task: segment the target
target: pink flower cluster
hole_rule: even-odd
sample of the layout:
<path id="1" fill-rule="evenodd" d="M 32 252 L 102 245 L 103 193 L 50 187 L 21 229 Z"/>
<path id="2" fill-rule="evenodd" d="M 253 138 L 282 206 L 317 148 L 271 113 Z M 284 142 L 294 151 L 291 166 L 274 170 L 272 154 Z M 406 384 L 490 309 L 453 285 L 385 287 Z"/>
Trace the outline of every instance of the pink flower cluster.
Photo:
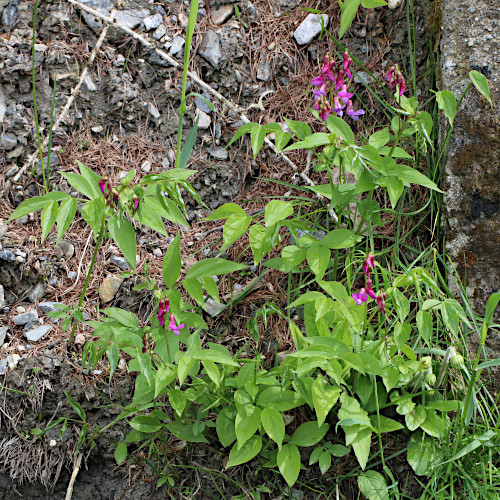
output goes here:
<path id="1" fill-rule="evenodd" d="M 368 300 L 369 297 L 376 300 L 378 308 L 381 313 L 385 312 L 385 302 L 386 294 L 381 290 L 377 296 L 373 289 L 373 283 L 371 279 L 371 270 L 375 268 L 375 257 L 373 254 L 369 254 L 363 262 L 363 269 L 365 276 L 365 288 L 361 288 L 358 293 L 353 293 L 352 297 L 355 301 L 356 305 L 360 305 Z"/>
<path id="2" fill-rule="evenodd" d="M 389 86 L 394 92 L 399 90 L 399 96 L 402 96 L 406 89 L 406 83 L 404 78 L 397 64 L 390 68 L 386 76 Z"/>
<path id="3" fill-rule="evenodd" d="M 346 114 L 355 121 L 366 112 L 362 109 L 354 110 L 351 98 L 355 95 L 347 91 L 347 87 L 353 77 L 350 68 L 353 61 L 346 50 L 343 55 L 343 69 L 339 70 L 336 76 L 333 73 L 333 69 L 336 63 L 334 60 L 330 61 L 330 57 L 327 53 L 324 58 L 324 64 L 319 76 L 315 77 L 310 83 L 315 87 L 313 91 L 315 102 L 314 107 L 319 113 L 321 119 L 324 123 L 332 111 L 336 113 L 338 117 L 342 118 L 345 109 Z M 335 87 L 336 94 L 333 98 L 333 109 L 327 94 L 327 86 L 333 91 L 333 83 Z M 348 83 L 343 82 L 346 76 L 348 79 Z"/>
<path id="4" fill-rule="evenodd" d="M 111 183 L 107 177 L 108 176 L 103 176 L 99 181 L 99 187 L 103 195 L 105 200 L 105 204 L 111 206 L 112 203 L 116 205 L 119 199 L 119 193 L 116 189 L 112 187 Z M 133 191 L 130 186 L 126 187 L 131 190 L 133 194 L 133 203 L 134 211 L 137 211 L 139 204 L 139 200 L 137 196 Z"/>
<path id="5" fill-rule="evenodd" d="M 159 301 L 158 315 L 158 319 L 161 327 L 163 327 L 167 316 L 169 312 L 169 299 L 167 298 Z M 173 313 L 170 313 L 169 320 L 169 328 L 175 335 L 179 335 L 180 330 L 184 329 L 186 324 L 180 323 L 177 327 L 175 317 Z"/>

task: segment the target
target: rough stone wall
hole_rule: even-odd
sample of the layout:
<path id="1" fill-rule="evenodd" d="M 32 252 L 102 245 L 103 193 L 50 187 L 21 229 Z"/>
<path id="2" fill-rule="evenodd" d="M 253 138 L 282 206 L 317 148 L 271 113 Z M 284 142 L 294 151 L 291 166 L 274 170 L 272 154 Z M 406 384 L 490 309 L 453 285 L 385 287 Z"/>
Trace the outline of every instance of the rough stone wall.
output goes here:
<path id="1" fill-rule="evenodd" d="M 445 169 L 444 195 L 446 249 L 467 289 L 467 294 L 476 312 L 483 313 L 488 296 L 500 288 L 500 112 L 498 106 L 500 99 L 500 3 L 496 0 L 480 0 L 473 2 L 466 0 L 442 0 L 441 72 L 442 82 L 441 89 L 451 89 L 459 100 L 467 85 L 469 71 L 477 70 L 488 78 L 492 99 L 496 106 L 493 110 L 482 96 L 473 89 L 465 96 L 456 118 Z M 500 357 L 500 338 L 489 334 L 490 357 Z M 458 293 L 452 276 L 450 286 Z"/>

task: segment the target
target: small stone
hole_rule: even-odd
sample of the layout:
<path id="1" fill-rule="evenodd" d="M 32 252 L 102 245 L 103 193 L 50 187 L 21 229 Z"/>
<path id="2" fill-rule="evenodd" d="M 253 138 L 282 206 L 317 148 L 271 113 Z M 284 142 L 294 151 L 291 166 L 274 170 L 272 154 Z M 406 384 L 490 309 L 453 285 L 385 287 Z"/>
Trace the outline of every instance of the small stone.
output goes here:
<path id="1" fill-rule="evenodd" d="M 148 173 L 151 171 L 152 165 L 151 167 L 151 162 L 146 160 L 146 162 L 145 160 L 141 166 L 141 171 Z"/>
<path id="2" fill-rule="evenodd" d="M 139 9 L 128 9 L 116 13 L 115 18 L 116 22 L 128 28 L 133 29 L 137 27 L 142 23 L 144 19 L 150 16 L 150 12 L 145 9 L 137 10 Z"/>
<path id="3" fill-rule="evenodd" d="M 160 40 L 166 35 L 167 31 L 167 30 L 164 24 L 160 24 L 153 34 L 153 36 L 155 39 L 156 40 Z"/>
<path id="4" fill-rule="evenodd" d="M 9 151 L 10 151 L 16 147 L 17 143 L 17 138 L 13 136 L 6 133 L 3 133 L 0 137 L 0 150 Z"/>
<path id="5" fill-rule="evenodd" d="M 79 334 L 75 336 L 75 341 L 74 339 L 75 344 L 80 345 L 84 345 L 86 341 L 86 338 L 84 334 Z"/>
<path id="6" fill-rule="evenodd" d="M 117 368 L 124 371 L 127 367 L 127 363 L 125 359 L 121 358 L 120 357 Z"/>
<path id="7" fill-rule="evenodd" d="M 163 254 L 160 248 L 156 248 L 155 250 L 154 248 L 153 254 L 157 257 L 162 257 Z"/>
<path id="8" fill-rule="evenodd" d="M 37 321 L 39 317 L 37 312 L 36 310 L 32 310 L 18 315 L 13 318 L 13 321 L 15 325 L 19 326 L 27 324 L 31 322 Z"/>
<path id="9" fill-rule="evenodd" d="M 25 262 L 25 259 L 24 258 L 20 256 L 16 256 L 15 261 L 16 259 L 16 262 L 21 264 Z"/>
<path id="10" fill-rule="evenodd" d="M 258 80 L 263 81 L 268 81 L 271 75 L 271 70 L 270 66 L 266 63 L 264 58 L 260 58 L 259 64 L 257 68 L 257 72 L 256 76 Z"/>
<path id="11" fill-rule="evenodd" d="M 152 103 L 148 103 L 148 109 L 149 113 L 153 116 L 153 118 L 157 119 L 161 116 L 158 110 Z"/>
<path id="12" fill-rule="evenodd" d="M 209 95 L 205 92 L 203 92 L 202 96 L 204 99 L 197 97 L 194 102 L 197 109 L 198 109 L 210 115 L 212 111 L 206 101 L 210 102 Z"/>
<path id="13" fill-rule="evenodd" d="M 20 314 L 24 313 L 26 312 L 26 308 L 22 306 L 17 306 L 16 309 L 16 311 Z"/>
<path id="14" fill-rule="evenodd" d="M 228 151 L 225 148 L 221 147 L 216 147 L 212 148 L 208 148 L 207 150 L 210 155 L 211 156 L 215 159 L 218 160 L 227 160 L 229 155 Z"/>
<path id="15" fill-rule="evenodd" d="M 0 309 L 2 309 L 5 305 L 5 298 L 4 289 L 3 285 L 0 285 Z"/>
<path id="16" fill-rule="evenodd" d="M 35 43 L 34 46 L 35 52 L 45 52 L 48 48 L 48 46 L 44 44 L 39 43 Z"/>
<path id="17" fill-rule="evenodd" d="M 30 292 L 27 297 L 29 301 L 29 302 L 34 303 L 38 301 L 45 293 L 45 289 L 43 284 L 41 283 L 37 283 L 33 289 Z"/>
<path id="18" fill-rule="evenodd" d="M 64 306 L 64 304 L 62 304 L 55 302 L 45 301 L 47 302 L 43 302 L 39 303 L 38 307 L 41 312 L 45 314 L 51 312 L 58 310 L 61 310 L 56 306 L 60 305 Z"/>
<path id="19" fill-rule="evenodd" d="M 49 446 L 51 447 L 55 447 L 57 445 L 57 441 L 53 439 L 52 438 L 49 442 Z"/>
<path id="20" fill-rule="evenodd" d="M 215 300 L 210 297 L 209 297 L 206 302 L 205 304 L 207 313 L 212 317 L 217 315 L 226 307 L 225 304 L 216 302 Z"/>
<path id="21" fill-rule="evenodd" d="M 321 32 L 322 28 L 322 20 L 323 20 L 325 28 L 328 26 L 329 20 L 329 16 L 325 14 L 321 15 L 312 13 L 307 15 L 307 16 L 304 20 L 295 31 L 293 35 L 296 41 L 300 45 L 304 45 L 310 42 Z"/>
<path id="22" fill-rule="evenodd" d="M 30 342 L 36 342 L 40 340 L 52 329 L 52 325 L 42 325 L 26 332 L 25 333 L 26 338 Z"/>
<path id="23" fill-rule="evenodd" d="M 92 92 L 96 92 L 98 89 L 98 88 L 93 81 L 90 75 L 88 74 L 87 73 L 83 79 L 83 82 L 86 86 L 88 90 Z"/>
<path id="24" fill-rule="evenodd" d="M 19 17 L 18 6 L 19 2 L 18 0 L 14 0 L 11 4 L 6 7 L 5 8 L 2 15 L 2 22 L 4 26 L 8 29 L 12 28 L 16 23 Z"/>
<path id="25" fill-rule="evenodd" d="M 75 248 L 73 244 L 66 240 L 62 240 L 60 244 L 58 245 L 56 249 L 56 253 L 57 257 L 62 258 L 63 256 L 67 259 L 71 259 L 73 257 L 75 250 Z"/>
<path id="26" fill-rule="evenodd" d="M 8 330 L 9 329 L 5 326 L 1 326 L 3 327 L 0 327 L 0 346 L 4 344 Z"/>
<path id="27" fill-rule="evenodd" d="M 219 7 L 219 9 L 215 11 L 211 11 L 211 15 L 212 21 L 216 26 L 222 24 L 230 18 L 233 13 L 234 8 L 232 4 L 227 4 Z"/>
<path id="28" fill-rule="evenodd" d="M 9 366 L 10 369 L 15 369 L 17 366 L 21 358 L 21 356 L 17 354 L 13 354 L 7 357 L 7 362 Z"/>
<path id="29" fill-rule="evenodd" d="M 95 133 L 99 133 L 103 131 L 104 129 L 105 128 L 101 125 L 97 125 L 95 126 L 94 126 L 90 129 Z"/>
<path id="30" fill-rule="evenodd" d="M 162 23 L 163 19 L 161 15 L 157 13 L 152 16 L 146 17 L 143 21 L 144 26 L 147 31 L 158 28 Z"/>
<path id="31" fill-rule="evenodd" d="M 101 300 L 105 303 L 110 302 L 114 297 L 119 288 L 123 281 L 123 279 L 115 276 L 104 279 L 101 285 L 98 290 Z"/>
<path id="32" fill-rule="evenodd" d="M 170 52 L 172 55 L 176 55 L 177 53 L 181 51 L 185 43 L 185 39 L 182 37 L 178 35 L 176 35 L 173 39 L 171 43 Z"/>
<path id="33" fill-rule="evenodd" d="M 4 376 L 6 372 L 7 364 L 8 364 L 7 359 L 1 359 L 0 362 L 0 376 Z"/>
<path id="34" fill-rule="evenodd" d="M 390 10 L 394 10 L 398 8 L 403 2 L 405 0 L 388 0 L 388 7 Z"/>
<path id="35" fill-rule="evenodd" d="M 126 260 L 122 257 L 117 256 L 113 255 L 112 257 L 111 255 L 110 262 L 111 262 L 121 268 L 121 269 L 128 270 L 130 269 L 130 267 Z"/>
<path id="36" fill-rule="evenodd" d="M 0 260 L 13 261 L 17 260 L 16 259 L 16 257 L 13 252 L 12 252 L 8 250 L 1 250 L 0 253 Z"/>
<path id="37" fill-rule="evenodd" d="M 198 52 L 204 58 L 213 66 L 216 68 L 221 61 L 222 57 L 220 39 L 217 33 L 213 30 L 209 29 L 205 34 Z"/>
<path id="38" fill-rule="evenodd" d="M 209 128 L 209 127 L 211 123 L 211 119 L 209 115 L 204 112 L 200 110 L 197 111 L 198 123 L 198 129 L 204 130 Z"/>
<path id="39" fill-rule="evenodd" d="M 364 83 L 365 85 L 369 85 L 375 82 L 375 79 L 372 77 L 367 73 L 362 71 L 358 71 L 354 76 L 354 82 L 357 83 Z"/>
<path id="40" fill-rule="evenodd" d="M 77 273 L 75 271 L 71 271 L 67 273 L 68 278 L 72 280 L 73 280 L 77 277 Z"/>

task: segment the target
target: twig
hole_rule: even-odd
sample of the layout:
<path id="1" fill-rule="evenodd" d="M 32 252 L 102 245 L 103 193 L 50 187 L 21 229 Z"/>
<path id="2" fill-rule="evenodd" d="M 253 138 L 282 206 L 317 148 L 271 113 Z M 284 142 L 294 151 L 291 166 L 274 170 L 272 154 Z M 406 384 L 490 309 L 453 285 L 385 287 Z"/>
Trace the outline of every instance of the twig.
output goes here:
<path id="1" fill-rule="evenodd" d="M 79 454 L 76 461 L 68 487 L 65 498 L 65 500 L 71 500 L 74 484 L 80 468 L 83 456 L 83 455 L 84 454 L 80 453 Z"/>

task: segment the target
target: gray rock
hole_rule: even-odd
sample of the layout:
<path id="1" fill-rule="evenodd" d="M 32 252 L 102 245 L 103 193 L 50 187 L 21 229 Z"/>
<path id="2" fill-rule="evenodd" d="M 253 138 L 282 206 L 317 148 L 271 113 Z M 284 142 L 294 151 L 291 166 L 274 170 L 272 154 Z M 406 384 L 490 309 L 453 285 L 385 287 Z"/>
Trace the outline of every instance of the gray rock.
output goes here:
<path id="1" fill-rule="evenodd" d="M 7 108 L 5 100 L 5 96 L 4 94 L 2 85 L 0 83 L 0 123 L 2 123 L 4 119 Z"/>
<path id="2" fill-rule="evenodd" d="M 321 32 L 322 28 L 322 20 L 323 18 L 325 29 L 328 25 L 329 21 L 329 16 L 325 14 L 321 15 L 312 13 L 307 15 L 307 16 L 304 20 L 295 31 L 293 35 L 296 41 L 300 45 L 304 45 L 309 43 Z"/>
<path id="3" fill-rule="evenodd" d="M 211 148 L 208 148 L 207 150 L 211 157 L 212 157 L 217 160 L 227 160 L 229 155 L 228 151 L 222 147 L 215 147 Z"/>
<path id="4" fill-rule="evenodd" d="M 217 67 L 222 60 L 221 45 L 220 39 L 218 34 L 213 30 L 209 29 L 204 36 L 198 52 L 201 56 L 209 62 L 212 66 Z"/>
<path id="5" fill-rule="evenodd" d="M 77 274 L 75 271 L 71 271 L 67 273 L 68 278 L 72 280 L 74 280 L 76 278 Z"/>
<path id="6" fill-rule="evenodd" d="M 161 116 L 159 111 L 158 110 L 152 103 L 148 103 L 148 111 L 153 118 L 157 119 Z"/>
<path id="7" fill-rule="evenodd" d="M 197 115 L 198 118 L 199 116 L 198 124 L 198 128 L 202 130 L 206 129 L 210 126 L 211 122 L 211 120 L 210 116 L 206 113 L 200 110 L 198 110 Z"/>
<path id="8" fill-rule="evenodd" d="M 67 259 L 71 259 L 73 257 L 75 250 L 75 248 L 73 244 L 66 240 L 62 240 L 56 249 L 56 255 L 60 258 L 64 257 L 63 256 Z"/>
<path id="9" fill-rule="evenodd" d="M 234 10 L 233 4 L 225 4 L 227 5 L 222 5 L 216 10 L 212 10 L 211 13 L 212 22 L 216 25 L 222 24 L 228 20 L 232 15 Z"/>
<path id="10" fill-rule="evenodd" d="M 153 36 L 155 39 L 156 40 L 160 40 L 166 35 L 167 31 L 167 30 L 164 24 L 160 24 L 159 26 L 154 33 Z"/>
<path id="11" fill-rule="evenodd" d="M 55 302 L 45 301 L 47 302 L 43 302 L 39 303 L 38 307 L 41 312 L 47 314 L 45 313 L 51 312 L 57 310 L 59 310 L 57 306 L 60 305 L 65 305 Z"/>
<path id="12" fill-rule="evenodd" d="M 130 10 L 117 11 L 115 18 L 116 22 L 130 29 L 133 29 L 139 26 L 150 14 L 149 10 L 145 9 L 128 9 Z"/>
<path id="13" fill-rule="evenodd" d="M 16 259 L 16 257 L 14 253 L 8 250 L 4 250 L 6 249 L 0 251 L 0 260 L 13 261 L 17 260 Z"/>
<path id="14" fill-rule="evenodd" d="M 1 326 L 3 327 L 0 327 L 0 346 L 4 344 L 8 330 L 9 329 L 5 326 Z"/>
<path id="15" fill-rule="evenodd" d="M 87 6 L 92 8 L 102 14 L 108 16 L 113 8 L 114 4 L 111 0 L 81 0 L 81 2 Z M 85 20 L 88 25 L 94 30 L 98 30 L 102 28 L 102 21 L 97 18 L 89 13 L 81 10 L 81 14 Z"/>
<path id="16" fill-rule="evenodd" d="M 43 284 L 41 283 L 37 283 L 33 289 L 30 292 L 27 297 L 30 302 L 33 303 L 37 302 L 45 293 L 45 289 Z"/>
<path id="17" fill-rule="evenodd" d="M 263 54 L 258 64 L 256 78 L 261 81 L 268 81 L 271 75 L 271 70 L 270 66 L 266 63 L 265 59 L 265 55 Z"/>
<path id="18" fill-rule="evenodd" d="M 204 99 L 197 97 L 194 102 L 196 107 L 196 108 L 208 114 L 209 114 L 213 113 L 206 101 L 210 101 L 209 95 L 205 92 L 203 92 L 202 97 L 203 95 Z"/>
<path id="19" fill-rule="evenodd" d="M 15 325 L 19 326 L 24 325 L 31 322 L 37 321 L 39 316 L 38 317 L 38 313 L 36 310 L 32 310 L 18 315 L 13 318 L 13 321 Z"/>
<path id="20" fill-rule="evenodd" d="M 6 151 L 10 151 L 15 148 L 16 144 L 17 146 L 17 141 L 16 137 L 6 133 L 3 133 L 0 137 L 0 150 Z"/>
<path id="21" fill-rule="evenodd" d="M 0 309 L 2 309 L 5 305 L 5 296 L 4 289 L 3 285 L 0 285 Z"/>
<path id="22" fill-rule="evenodd" d="M 284 14 L 288 14 L 289 13 L 295 9 L 300 5 L 300 0 L 275 0 L 280 13 Z"/>
<path id="23" fill-rule="evenodd" d="M 7 359 L 1 359 L 0 362 L 0 376 L 4 376 L 6 372 L 7 366 L 8 364 Z"/>
<path id="24" fill-rule="evenodd" d="M 17 6 L 20 2 L 20 0 L 15 0 L 9 4 L 4 10 L 2 16 L 2 22 L 4 26 L 8 29 L 13 28 L 19 18 L 19 14 Z"/>
<path id="25" fill-rule="evenodd" d="M 170 49 L 170 54 L 175 55 L 181 51 L 185 43 L 185 39 L 182 37 L 178 35 L 177 35 L 173 38 Z"/>
<path id="26" fill-rule="evenodd" d="M 143 21 L 144 26 L 147 31 L 158 28 L 162 23 L 163 19 L 161 15 L 158 13 L 151 16 L 145 18 Z"/>
<path id="27" fill-rule="evenodd" d="M 112 276 L 112 277 L 104 279 L 101 285 L 98 290 L 101 300 L 105 303 L 110 302 L 114 297 L 124 279 L 118 277 Z"/>
<path id="28" fill-rule="evenodd" d="M 131 269 L 130 268 L 129 264 L 127 262 L 123 257 L 116 256 L 112 255 L 114 256 L 111 256 L 110 261 L 122 269 L 127 270 Z"/>
<path id="29" fill-rule="evenodd" d="M 50 325 L 42 325 L 26 332 L 25 333 L 26 338 L 30 342 L 36 342 L 42 339 L 53 327 Z"/>
<path id="30" fill-rule="evenodd" d="M 50 169 L 54 168 L 60 165 L 60 163 L 59 156 L 53 152 L 51 153 L 50 162 Z M 40 160 L 37 160 L 35 164 L 37 176 L 41 177 L 42 175 L 42 171 L 41 164 Z M 44 156 L 43 159 L 44 164 L 44 168 L 47 169 L 48 160 L 48 156 Z"/>
<path id="31" fill-rule="evenodd" d="M 208 298 L 205 304 L 207 313 L 212 317 L 217 315 L 225 308 L 225 304 L 221 303 L 217 303 L 214 299 L 210 298 Z"/>
<path id="32" fill-rule="evenodd" d="M 362 71 L 359 71 L 355 73 L 354 78 L 354 82 L 357 83 L 363 83 L 366 85 L 368 85 L 375 82 L 375 79 L 367 73 Z"/>

